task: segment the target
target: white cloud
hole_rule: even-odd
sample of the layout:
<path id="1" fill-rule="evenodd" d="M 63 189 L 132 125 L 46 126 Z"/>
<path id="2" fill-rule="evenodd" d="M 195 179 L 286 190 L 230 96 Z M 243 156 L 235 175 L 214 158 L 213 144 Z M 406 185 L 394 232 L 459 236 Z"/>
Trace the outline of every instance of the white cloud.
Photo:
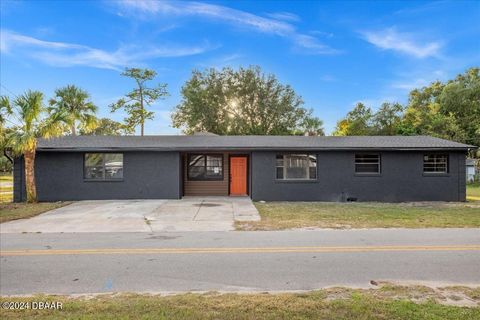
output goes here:
<path id="1" fill-rule="evenodd" d="M 63 67 L 80 66 L 85 66 L 108 69 L 119 70 L 129 65 L 139 64 L 146 60 L 156 58 L 177 57 L 194 55 L 202 53 L 213 48 L 212 46 L 207 43 L 197 46 L 188 47 L 176 46 L 145 46 L 141 47 L 129 45 L 121 47 L 114 51 L 107 51 L 73 43 L 57 42 L 40 40 L 36 38 L 20 34 L 7 30 L 0 30 L 0 52 L 7 54 L 24 55 L 51 65 Z"/>
<path id="2" fill-rule="evenodd" d="M 266 15 L 274 19 L 279 20 L 294 22 L 297 22 L 301 20 L 300 17 L 292 13 L 288 12 L 276 12 L 272 13 L 269 13 Z"/>
<path id="3" fill-rule="evenodd" d="M 394 28 L 388 28 L 383 30 L 362 32 L 362 35 L 365 40 L 379 48 L 385 50 L 392 50 L 418 58 L 434 57 L 438 57 L 440 50 L 442 47 L 442 43 L 438 41 L 426 42 L 422 42 L 419 40 L 413 39 L 415 38 L 412 34 L 399 32 Z"/>
<path id="4" fill-rule="evenodd" d="M 297 32 L 295 27 L 291 23 L 284 21 L 289 18 L 291 22 L 295 15 L 287 13 L 277 13 L 275 18 L 269 18 L 263 17 L 243 11 L 223 6 L 211 4 L 195 2 L 185 2 L 179 1 L 175 2 L 165 1 L 133 0 L 123 0 L 118 3 L 122 16 L 132 14 L 141 19 L 150 18 L 159 15 L 194 16 L 216 20 L 231 24 L 240 27 L 244 27 L 252 29 L 258 32 L 276 35 L 290 40 L 299 48 L 303 48 L 306 53 L 321 54 L 331 54 L 338 53 L 338 51 L 320 42 L 317 38 Z M 268 16 L 272 17 L 272 13 Z M 280 18 L 279 14 L 283 15 Z"/>
<path id="5" fill-rule="evenodd" d="M 243 57 L 243 56 L 244 55 L 235 53 L 233 54 L 227 55 L 220 58 L 220 61 L 226 63 L 226 62 L 230 62 L 236 60 L 237 60 Z"/>
<path id="6" fill-rule="evenodd" d="M 447 73 L 442 70 L 428 70 L 424 71 L 420 71 L 402 74 L 400 75 L 400 79 L 392 83 L 391 86 L 392 88 L 401 90 L 410 91 L 417 88 L 421 88 L 429 85 L 435 81 L 445 81 L 448 77 Z"/>
<path id="7" fill-rule="evenodd" d="M 239 53 L 233 53 L 231 54 L 222 55 L 216 56 L 210 57 L 210 58 L 204 61 L 198 62 L 195 64 L 197 68 L 212 68 L 219 69 L 219 70 L 225 67 L 231 67 L 237 65 L 241 65 L 242 58 L 245 56 Z"/>
<path id="8" fill-rule="evenodd" d="M 332 48 L 319 42 L 315 37 L 309 35 L 299 34 L 294 34 L 293 38 L 297 48 L 303 48 L 308 50 L 304 53 L 317 54 L 329 54 L 340 53 L 341 51 Z"/>
<path id="9" fill-rule="evenodd" d="M 135 9 L 137 13 L 150 14 L 163 14 L 187 16 L 200 16 L 212 18 L 252 27 L 263 32 L 282 34 L 293 31 L 293 28 L 290 24 L 272 19 L 265 18 L 241 11 L 222 6 L 195 2 L 179 2 L 138 0 L 123 0 L 119 2 L 122 8 L 130 11 Z"/>
<path id="10" fill-rule="evenodd" d="M 40 48 L 48 48 L 56 50 L 59 49 L 82 49 L 87 48 L 80 45 L 64 43 L 60 42 L 55 42 L 43 41 L 32 37 L 26 36 L 13 32 L 6 30 L 1 30 L 0 33 L 1 36 L 0 49 L 3 52 L 9 52 L 13 47 L 24 46 L 34 46 Z"/>
<path id="11" fill-rule="evenodd" d="M 406 82 L 397 82 L 392 84 L 392 88 L 406 90 L 410 91 L 416 88 L 421 88 L 429 84 L 429 81 L 426 80 L 422 78 L 418 79 L 413 79 L 412 81 Z"/>

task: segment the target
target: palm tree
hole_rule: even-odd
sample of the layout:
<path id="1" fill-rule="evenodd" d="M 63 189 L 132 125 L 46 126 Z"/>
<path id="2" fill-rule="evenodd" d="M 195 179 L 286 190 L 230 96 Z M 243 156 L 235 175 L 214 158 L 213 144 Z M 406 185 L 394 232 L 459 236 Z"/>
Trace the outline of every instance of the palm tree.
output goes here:
<path id="1" fill-rule="evenodd" d="M 65 123 L 69 128 L 72 135 L 75 136 L 77 131 L 77 124 L 82 131 L 88 132 L 96 128 L 96 117 L 97 107 L 89 100 L 90 96 L 87 92 L 73 85 L 68 85 L 68 86 L 55 90 L 55 97 L 49 100 L 50 107 L 49 111 L 52 115 L 59 113 L 66 115 Z"/>
<path id="2" fill-rule="evenodd" d="M 5 121 L 6 123 L 8 117 L 12 114 L 12 111 L 9 103 L 8 102 L 8 98 L 4 96 L 1 96 L 0 99 L 0 146 L 3 151 L 6 141 L 6 134 Z"/>
<path id="3" fill-rule="evenodd" d="M 35 164 L 35 152 L 38 138 L 49 138 L 55 136 L 61 135 L 63 128 L 61 124 L 63 120 L 63 114 L 59 113 L 54 116 L 46 118 L 44 117 L 47 110 L 43 103 L 43 95 L 40 91 L 29 91 L 19 96 L 11 103 L 9 97 L 1 97 L 0 102 L 0 109 L 13 110 L 19 123 L 17 126 L 13 127 L 11 131 L 6 137 L 7 143 L 7 147 L 12 151 L 14 156 L 19 156 L 23 155 L 25 163 L 25 174 L 27 197 L 27 202 L 35 202 L 37 199 L 34 168 Z"/>

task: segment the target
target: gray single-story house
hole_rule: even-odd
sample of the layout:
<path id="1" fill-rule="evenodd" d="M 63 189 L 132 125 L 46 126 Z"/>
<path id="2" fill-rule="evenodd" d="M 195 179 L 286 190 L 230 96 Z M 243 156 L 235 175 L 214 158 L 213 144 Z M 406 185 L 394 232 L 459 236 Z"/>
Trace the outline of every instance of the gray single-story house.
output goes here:
<path id="1" fill-rule="evenodd" d="M 473 146 L 427 136 L 357 136 L 341 137 L 283 136 L 233 136 L 193 135 L 192 136 L 67 136 L 59 138 L 38 140 L 36 159 L 36 178 L 38 198 L 42 201 L 106 199 L 178 199 L 184 196 L 248 196 L 255 200 L 278 201 L 376 201 L 391 202 L 414 201 L 466 201 L 466 177 L 465 162 L 467 150 Z M 22 157 L 14 160 L 14 201 L 26 200 L 24 169 Z"/>

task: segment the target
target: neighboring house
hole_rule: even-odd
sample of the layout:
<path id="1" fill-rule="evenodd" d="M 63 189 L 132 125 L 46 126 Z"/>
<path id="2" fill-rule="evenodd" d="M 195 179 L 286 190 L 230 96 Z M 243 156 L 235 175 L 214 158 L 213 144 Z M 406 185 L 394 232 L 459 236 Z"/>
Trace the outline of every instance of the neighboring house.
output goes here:
<path id="1" fill-rule="evenodd" d="M 475 180 L 476 170 L 477 172 L 476 164 L 476 160 L 474 159 L 466 159 L 466 178 L 467 182 L 472 182 Z"/>
<path id="2" fill-rule="evenodd" d="M 426 136 L 361 136 L 339 137 L 285 136 L 203 136 L 70 136 L 38 141 L 36 161 L 36 178 L 39 201 L 103 199 L 177 199 L 183 196 L 250 196 L 253 200 L 314 201 L 379 201 L 388 202 L 411 201 L 466 201 L 465 160 L 467 151 L 472 146 Z M 25 199 L 24 171 L 22 159 L 15 159 L 14 201 L 21 201 Z"/>

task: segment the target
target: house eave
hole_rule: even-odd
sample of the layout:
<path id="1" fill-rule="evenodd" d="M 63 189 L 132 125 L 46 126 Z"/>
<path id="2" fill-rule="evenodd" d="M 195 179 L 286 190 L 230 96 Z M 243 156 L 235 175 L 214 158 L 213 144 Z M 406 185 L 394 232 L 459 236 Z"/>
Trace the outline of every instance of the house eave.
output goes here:
<path id="1" fill-rule="evenodd" d="M 207 151 L 320 151 L 373 151 L 462 151 L 466 152 L 471 148 L 457 147 L 459 148 L 448 147 L 450 148 L 440 147 L 406 148 L 388 147 L 390 148 L 382 147 L 326 147 L 322 148 L 316 147 L 235 147 L 205 147 L 164 147 L 160 148 L 156 147 L 124 147 L 78 148 L 36 148 L 37 152 L 110 152 L 114 151 L 139 152 L 174 152 Z"/>

